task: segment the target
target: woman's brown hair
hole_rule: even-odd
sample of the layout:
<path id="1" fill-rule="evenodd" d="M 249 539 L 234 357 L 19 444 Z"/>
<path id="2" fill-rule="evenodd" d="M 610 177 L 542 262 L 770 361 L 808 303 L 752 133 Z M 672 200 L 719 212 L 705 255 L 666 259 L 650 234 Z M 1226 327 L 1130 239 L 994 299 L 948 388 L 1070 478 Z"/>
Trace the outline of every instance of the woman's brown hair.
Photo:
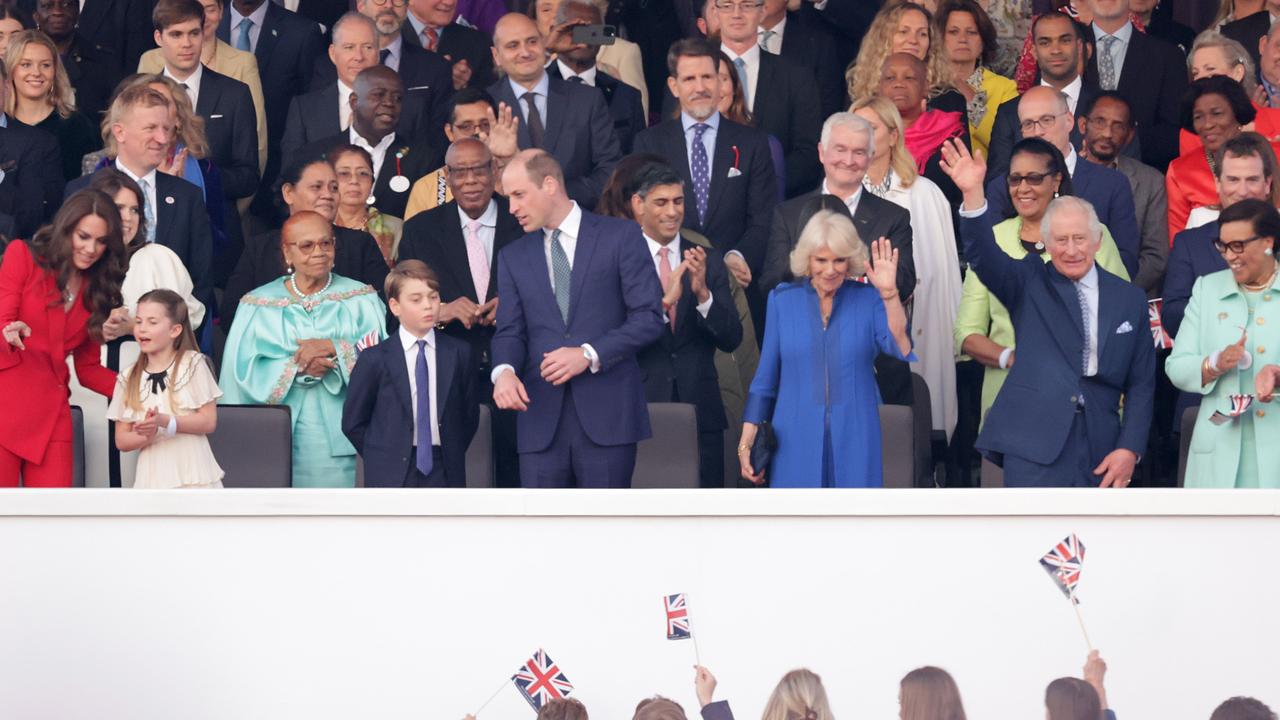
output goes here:
<path id="1" fill-rule="evenodd" d="M 171 397 L 176 385 L 178 369 L 187 353 L 192 352 L 199 354 L 199 349 L 189 317 L 189 310 L 184 298 L 172 290 L 162 288 L 149 291 L 139 298 L 138 304 L 151 303 L 164 306 L 166 316 L 172 324 L 180 325 L 182 329 L 178 337 L 174 339 L 175 358 L 168 372 L 166 387 L 170 395 L 170 407 L 175 407 Z M 133 366 L 127 378 L 125 400 L 127 406 L 132 410 L 139 411 L 143 410 L 140 395 L 147 363 L 146 355 L 142 355 Z M 204 361 L 202 357 L 197 361 Z"/>
<path id="2" fill-rule="evenodd" d="M 89 187 L 102 192 L 113 199 L 122 190 L 127 190 L 133 193 L 137 199 L 139 216 L 137 229 L 133 239 L 124 247 L 129 258 L 135 252 L 145 246 L 147 235 L 145 205 L 145 198 L 141 189 L 133 179 L 113 166 L 109 166 L 99 170 L 91 176 Z"/>
<path id="3" fill-rule="evenodd" d="M 562 698 L 547 702 L 538 712 L 535 720 L 589 720 L 586 708 L 581 702 L 573 698 Z"/>
<path id="4" fill-rule="evenodd" d="M 59 297 L 52 299 L 51 305 L 59 304 L 75 269 L 72 258 L 72 236 L 81 220 L 90 215 L 102 218 L 107 223 L 107 232 L 103 239 L 105 250 L 102 256 L 89 268 L 83 272 L 83 287 L 82 302 L 91 314 L 88 324 L 89 333 L 97 343 L 103 341 L 102 326 L 112 310 L 123 304 L 121 286 L 127 267 L 127 259 L 122 239 L 120 216 L 112 198 L 98 190 L 86 188 L 75 193 L 66 199 L 50 224 L 38 230 L 29 242 L 29 246 L 39 266 L 55 275 Z"/>
<path id="5" fill-rule="evenodd" d="M 967 720 L 958 688 L 952 677 L 946 671 L 936 667 L 926 666 L 912 671 L 904 676 L 900 684 L 901 698 L 901 720 Z"/>
<path id="6" fill-rule="evenodd" d="M 1046 689 L 1045 705 L 1048 711 L 1048 720 L 1100 720 L 1104 714 L 1097 691 L 1085 681 L 1077 678 L 1064 677 L 1052 681 Z"/>

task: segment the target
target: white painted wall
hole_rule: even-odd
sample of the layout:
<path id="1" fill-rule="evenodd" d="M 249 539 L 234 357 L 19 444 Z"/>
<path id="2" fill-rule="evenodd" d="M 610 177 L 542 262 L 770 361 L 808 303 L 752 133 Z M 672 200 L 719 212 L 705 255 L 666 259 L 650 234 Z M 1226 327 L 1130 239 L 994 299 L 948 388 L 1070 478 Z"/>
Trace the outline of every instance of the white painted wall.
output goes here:
<path id="1" fill-rule="evenodd" d="M 173 491 L 81 490 L 0 492 L 0 717 L 76 719 L 422 718 L 452 720 L 476 709 L 539 645 L 561 664 L 596 720 L 627 719 L 640 698 L 660 692 L 693 709 L 693 644 L 665 640 L 661 595 L 686 591 L 703 661 L 716 673 L 740 720 L 755 720 L 780 674 L 804 665 L 823 675 L 838 718 L 895 718 L 898 678 L 919 664 L 939 664 L 957 677 L 971 718 L 1041 718 L 1043 688 L 1053 677 L 1078 673 L 1087 652 L 1069 605 L 1036 562 L 1052 544 L 1074 530 L 1088 547 L 1079 595 L 1090 634 L 1108 661 L 1111 703 L 1122 719 L 1205 720 L 1218 701 L 1246 693 L 1280 707 L 1280 583 L 1273 554 L 1280 545 L 1280 493 L 1269 491 L 646 491 L 528 493 L 520 491 Z M 480 719 L 530 720 L 534 714 L 508 683 Z"/>

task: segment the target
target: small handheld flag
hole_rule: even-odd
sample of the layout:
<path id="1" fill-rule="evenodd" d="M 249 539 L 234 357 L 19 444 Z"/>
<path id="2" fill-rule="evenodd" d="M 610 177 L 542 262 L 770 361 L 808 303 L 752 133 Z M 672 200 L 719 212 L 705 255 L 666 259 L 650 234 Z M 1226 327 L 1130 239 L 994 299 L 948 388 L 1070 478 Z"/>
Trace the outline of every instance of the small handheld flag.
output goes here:
<path id="1" fill-rule="evenodd" d="M 1079 581 L 1085 549 L 1077 536 L 1073 533 L 1053 548 L 1040 559 L 1040 563 L 1066 596 L 1076 605 L 1079 601 L 1075 594 L 1076 587 Z"/>
<path id="2" fill-rule="evenodd" d="M 522 695 L 537 712 L 547 701 L 564 698 L 573 690 L 573 686 L 561 670 L 542 649 L 538 649 L 533 655 L 511 678 Z"/>
<path id="3" fill-rule="evenodd" d="M 379 335 L 379 331 L 374 330 L 364 336 L 357 341 L 356 346 L 357 352 L 361 352 L 377 344 L 380 340 Z"/>
<path id="4" fill-rule="evenodd" d="M 1174 342 L 1163 325 L 1162 316 L 1163 299 L 1158 298 L 1148 301 L 1149 321 L 1155 349 L 1172 349 Z"/>
<path id="5" fill-rule="evenodd" d="M 1220 411 L 1215 411 L 1209 420 L 1217 425 L 1223 425 L 1246 413 L 1253 404 L 1254 398 L 1253 394 L 1233 394 L 1229 396 L 1230 407 L 1229 412 L 1225 414 Z"/>
<path id="6" fill-rule="evenodd" d="M 665 596 L 664 601 L 666 616 L 667 640 L 673 640 L 689 639 L 691 635 L 690 623 L 684 592 Z"/>

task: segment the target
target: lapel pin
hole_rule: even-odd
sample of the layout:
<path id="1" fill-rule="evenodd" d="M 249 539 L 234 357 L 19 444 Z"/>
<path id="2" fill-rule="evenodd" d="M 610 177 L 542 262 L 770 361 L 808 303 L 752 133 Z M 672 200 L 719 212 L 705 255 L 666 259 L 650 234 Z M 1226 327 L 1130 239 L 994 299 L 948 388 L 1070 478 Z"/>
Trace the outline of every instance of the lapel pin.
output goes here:
<path id="1" fill-rule="evenodd" d="M 1219 312 L 1218 317 L 1219 321 L 1223 321 L 1227 319 L 1228 315 L 1224 312 Z"/>
<path id="2" fill-rule="evenodd" d="M 272 29 L 271 34 L 274 36 L 272 37 L 278 36 L 278 33 L 276 29 Z"/>
<path id="3" fill-rule="evenodd" d="M 389 186 L 392 191 L 398 193 L 403 193 L 409 190 L 410 183 L 407 177 L 403 175 L 401 167 L 401 159 L 409 152 L 409 147 L 402 147 L 395 153 L 396 173 L 389 182 Z"/>
<path id="4" fill-rule="evenodd" d="M 166 196 L 164 200 L 166 204 L 173 205 L 175 202 L 174 198 L 171 196 Z"/>

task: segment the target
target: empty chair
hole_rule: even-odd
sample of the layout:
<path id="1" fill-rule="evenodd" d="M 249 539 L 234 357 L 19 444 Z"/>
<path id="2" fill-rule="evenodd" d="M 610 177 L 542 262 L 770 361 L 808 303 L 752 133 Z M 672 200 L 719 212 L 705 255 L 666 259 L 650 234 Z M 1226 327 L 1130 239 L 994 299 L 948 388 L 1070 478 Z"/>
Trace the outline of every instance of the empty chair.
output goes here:
<path id="1" fill-rule="evenodd" d="M 697 424 L 694 406 L 686 403 L 648 403 L 648 409 L 653 436 L 637 445 L 636 461 L 631 486 L 635 488 L 699 488 L 699 461 Z"/>
<path id="2" fill-rule="evenodd" d="M 912 372 L 913 411 L 915 480 L 915 487 L 935 487 L 933 456 L 931 395 L 927 383 L 920 374 Z"/>
<path id="3" fill-rule="evenodd" d="M 489 488 L 494 487 L 493 441 L 490 408 L 486 405 L 480 404 L 478 422 L 475 434 L 467 451 L 465 461 L 466 484 L 467 488 Z"/>
<path id="4" fill-rule="evenodd" d="M 292 486 L 292 432 L 290 408 L 286 405 L 219 405 L 217 428 L 208 438 L 215 457 L 224 471 L 223 486 L 230 488 L 283 488 Z"/>
<path id="5" fill-rule="evenodd" d="M 879 414 L 881 429 L 881 444 L 883 471 L 883 487 L 888 488 L 911 488 L 916 486 L 916 460 L 918 439 L 916 433 L 913 407 L 898 405 L 879 405 Z"/>
<path id="6" fill-rule="evenodd" d="M 80 406 L 71 406 L 73 463 L 72 474 L 72 487 L 84 487 L 86 474 L 84 423 L 83 411 Z"/>

